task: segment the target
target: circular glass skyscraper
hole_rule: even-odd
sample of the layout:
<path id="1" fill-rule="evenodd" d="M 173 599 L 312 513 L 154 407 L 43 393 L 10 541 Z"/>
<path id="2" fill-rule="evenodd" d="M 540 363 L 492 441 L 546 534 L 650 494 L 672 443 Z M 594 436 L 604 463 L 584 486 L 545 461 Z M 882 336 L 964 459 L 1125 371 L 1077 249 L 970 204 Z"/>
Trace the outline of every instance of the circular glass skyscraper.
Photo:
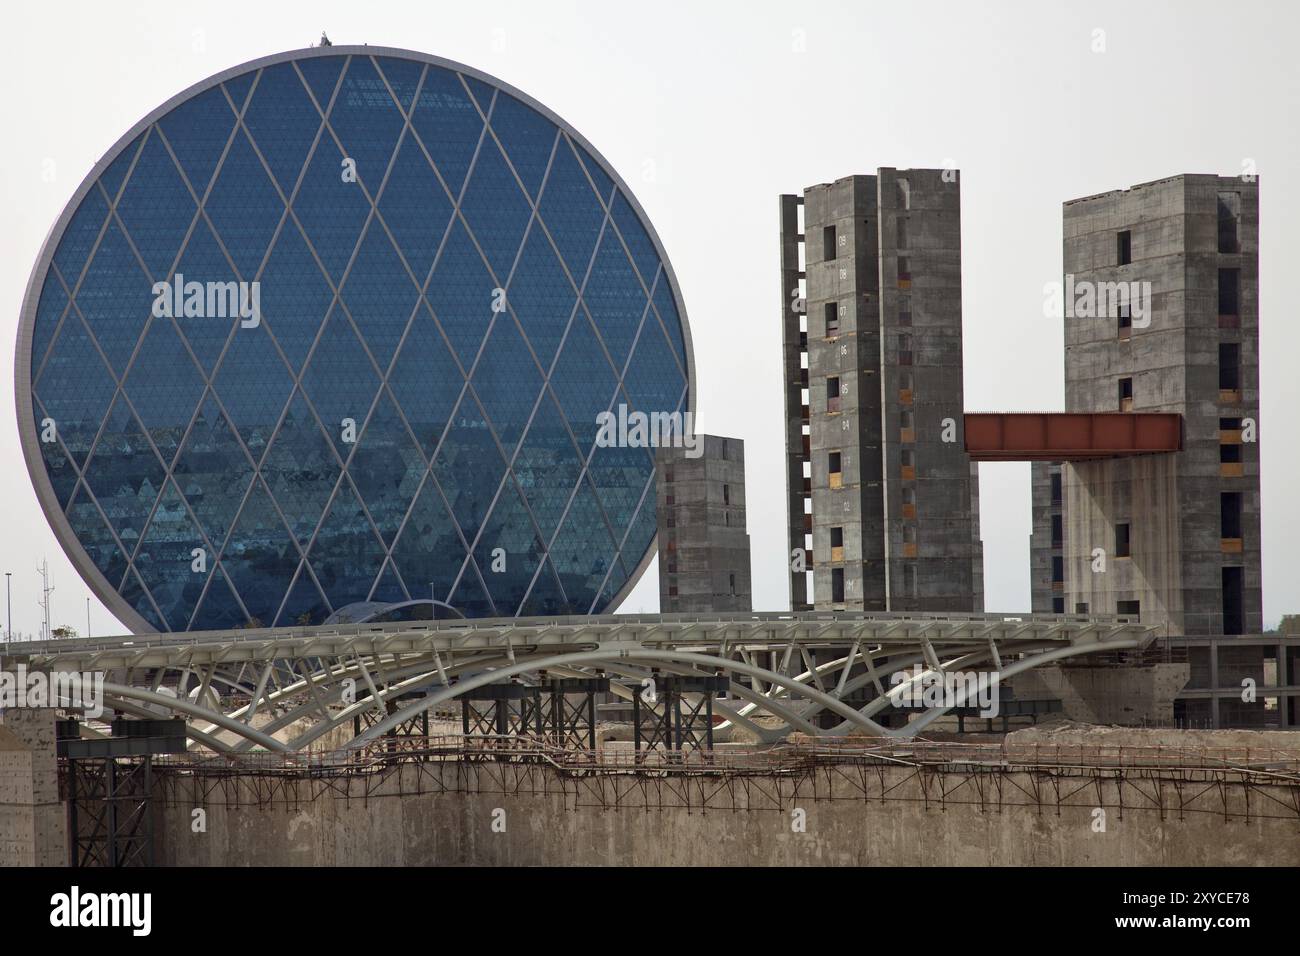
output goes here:
<path id="1" fill-rule="evenodd" d="M 470 617 L 601 612 L 625 595 L 648 562 L 656 525 L 651 449 L 597 446 L 597 417 L 604 411 L 686 412 L 691 405 L 692 355 L 682 301 L 660 243 L 626 185 L 580 135 L 538 102 L 478 71 L 421 54 L 380 48 L 335 46 L 276 55 L 226 71 L 191 88 L 153 112 L 120 140 L 80 186 L 48 237 L 28 285 L 16 355 L 17 408 L 24 453 L 42 505 L 63 546 L 94 591 L 122 621 L 142 632 L 317 623 L 350 604 L 435 599 Z"/>

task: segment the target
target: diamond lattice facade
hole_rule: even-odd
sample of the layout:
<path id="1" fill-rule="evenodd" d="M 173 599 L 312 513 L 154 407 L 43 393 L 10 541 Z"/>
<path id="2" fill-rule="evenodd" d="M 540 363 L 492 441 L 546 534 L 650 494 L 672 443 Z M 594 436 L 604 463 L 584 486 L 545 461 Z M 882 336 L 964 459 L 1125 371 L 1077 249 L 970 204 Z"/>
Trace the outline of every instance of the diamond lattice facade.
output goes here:
<path id="1" fill-rule="evenodd" d="M 469 616 L 600 612 L 617 604 L 649 562 L 656 526 L 653 461 L 648 449 L 596 447 L 597 414 L 621 404 L 651 412 L 687 411 L 691 405 L 692 359 L 682 300 L 658 239 L 625 184 L 573 128 L 521 93 L 474 70 L 420 54 L 369 47 L 331 47 L 268 57 L 212 77 L 160 107 L 120 140 L 82 184 L 48 237 L 28 286 L 16 356 L 18 418 L 29 471 L 60 541 L 92 588 L 121 620 L 142 632 L 318 622 L 349 603 L 437 598 Z"/>

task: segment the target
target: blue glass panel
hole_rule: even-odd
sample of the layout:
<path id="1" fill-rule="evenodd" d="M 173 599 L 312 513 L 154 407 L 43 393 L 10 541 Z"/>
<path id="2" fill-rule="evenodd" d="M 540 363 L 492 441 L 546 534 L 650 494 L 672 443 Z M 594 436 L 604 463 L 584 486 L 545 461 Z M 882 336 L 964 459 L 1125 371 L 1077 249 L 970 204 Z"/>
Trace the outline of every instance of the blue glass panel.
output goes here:
<path id="1" fill-rule="evenodd" d="M 650 450 L 643 448 L 596 447 L 588 467 L 588 475 L 616 537 L 620 538 L 635 514 L 648 480 L 655 472 Z"/>
<path id="2" fill-rule="evenodd" d="M 134 549 L 164 482 L 165 471 L 125 400 L 119 393 L 105 422 L 104 427 L 85 469 L 86 481 L 122 544 L 129 552 Z"/>
<path id="3" fill-rule="evenodd" d="M 495 91 L 493 87 L 478 79 L 466 74 L 462 74 L 464 81 L 469 88 L 478 104 L 480 109 L 485 116 L 489 113 Z"/>
<path id="4" fill-rule="evenodd" d="M 365 57 L 354 57 L 351 61 L 328 119 L 330 125 L 338 136 L 346 155 L 355 160 L 357 176 L 371 197 L 376 195 L 395 151 L 398 139 L 404 125 L 404 118 L 371 61 Z"/>
<path id="5" fill-rule="evenodd" d="M 208 216 L 241 274 L 240 278 L 250 280 L 255 277 L 283 214 L 284 207 L 275 188 L 242 129 L 236 135 L 205 205 Z"/>
<path id="6" fill-rule="evenodd" d="M 449 501 L 452 514 L 466 541 L 473 541 L 486 516 L 488 507 L 506 466 L 481 409 L 470 394 L 465 394 L 434 460 L 433 472 Z"/>
<path id="7" fill-rule="evenodd" d="M 157 609 L 134 572 L 129 572 L 121 592 L 123 599 L 155 629 L 164 632 L 167 628 Z"/>
<path id="8" fill-rule="evenodd" d="M 98 238 L 108 216 L 109 209 L 101 191 L 96 188 L 90 190 L 73 215 L 59 242 L 53 261 L 70 288 L 74 287 L 82 272 L 91 249 Z"/>
<path id="9" fill-rule="evenodd" d="M 143 271 L 116 222 L 110 222 L 75 297 L 77 304 L 89 327 L 118 374 L 122 374 L 143 330 L 153 304 L 152 281 Z"/>
<path id="10" fill-rule="evenodd" d="M 437 67 L 429 66 L 411 118 L 414 128 L 452 194 L 458 196 L 464 183 L 466 174 L 484 129 L 483 121 L 457 75 Z"/>
<path id="11" fill-rule="evenodd" d="M 357 183 L 344 182 L 342 178 L 342 155 L 331 137 L 322 137 L 309 162 L 301 185 L 293 203 L 294 212 L 303 228 L 304 234 L 319 256 L 328 272 L 336 282 L 340 280 L 357 245 L 372 207 Z"/>
<path id="12" fill-rule="evenodd" d="M 620 554 L 618 566 L 615 569 L 615 574 L 622 574 L 625 579 L 630 576 L 632 571 L 640 565 L 640 559 L 644 557 L 644 554 L 638 556 L 638 560 L 634 562 L 630 560 L 630 556 L 626 557 Z M 648 498 L 653 499 L 654 495 L 653 482 L 652 480 Z M 612 593 L 616 593 L 621 584 L 619 584 Z"/>
<path id="13" fill-rule="evenodd" d="M 210 228 L 204 220 L 200 218 L 184 249 L 177 271 L 186 281 L 215 282 L 225 283 L 238 280 L 229 261 L 222 252 Z M 238 323 L 205 317 L 201 318 L 179 319 L 177 328 L 188 342 L 206 371 L 211 372 Z M 174 283 L 174 275 L 167 280 Z"/>
<path id="14" fill-rule="evenodd" d="M 428 479 L 417 498 L 406 524 L 392 550 L 392 555 L 409 592 L 415 597 L 430 594 L 430 584 L 440 597 L 448 593 L 466 557 L 465 548 L 448 514 L 436 484 Z"/>
<path id="15" fill-rule="evenodd" d="M 395 603 L 405 601 L 410 599 L 401 582 L 393 565 L 390 560 L 385 566 L 370 597 L 372 601 L 388 603 Z"/>
<path id="16" fill-rule="evenodd" d="M 548 391 L 543 397 L 513 463 L 513 471 L 540 530 L 544 544 L 550 542 L 582 470 L 581 462 L 559 411 Z"/>
<path id="17" fill-rule="evenodd" d="M 107 199 L 111 202 L 118 198 L 123 183 L 139 150 L 150 131 L 146 130 L 127 146 L 99 176 L 99 185 L 103 190 Z"/>
<path id="18" fill-rule="evenodd" d="M 498 97 L 489 124 L 497 136 L 505 153 L 528 192 L 535 200 L 539 194 L 552 151 L 560 131 L 553 123 L 513 97 L 503 94 Z"/>
<path id="19" fill-rule="evenodd" d="M 614 405 L 617 386 L 615 375 L 586 318 L 580 313 L 572 324 L 551 377 L 551 386 L 579 445 L 585 455 L 594 442 L 598 428 L 597 416 Z"/>
<path id="20" fill-rule="evenodd" d="M 419 300 L 419 288 L 406 269 L 379 221 L 372 218 L 355 260 L 340 290 L 340 295 L 379 367 L 386 370 Z"/>
<path id="21" fill-rule="evenodd" d="M 592 319 L 615 365 L 620 371 L 625 367 L 629 351 L 647 309 L 648 301 L 637 276 L 614 232 L 607 229 L 601 240 L 591 275 L 583 291 L 583 298 Z"/>
<path id="22" fill-rule="evenodd" d="M 261 309 L 264 321 L 295 370 L 300 369 L 319 332 L 333 299 L 333 293 L 324 274 L 311 254 L 296 224 L 288 220 L 276 240 L 260 285 Z"/>
<path id="23" fill-rule="evenodd" d="M 75 315 L 70 315 L 60 334 L 58 346 L 51 353 L 36 383 L 34 395 L 39 403 L 37 428 L 44 430 L 40 417 L 48 417 L 54 420 L 58 437 L 79 465 L 83 463 L 116 390 L 112 379 L 83 324 Z"/>
<path id="24" fill-rule="evenodd" d="M 494 284 L 504 284 L 509 276 L 531 216 L 531 207 L 495 144 L 485 140 L 477 158 L 461 203 L 461 212 L 478 242 L 498 281 Z"/>
<path id="25" fill-rule="evenodd" d="M 40 449 L 46 472 L 61 508 L 66 506 L 77 484 L 78 474 L 60 442 L 40 442 Z"/>
<path id="26" fill-rule="evenodd" d="M 417 313 L 389 376 L 388 384 L 428 457 L 432 455 L 464 388 L 464 380 L 425 304 Z"/>
<path id="27" fill-rule="evenodd" d="M 571 137 L 567 137 L 581 160 L 602 200 L 608 204 L 613 191 L 613 182 L 587 150 Z"/>
<path id="28" fill-rule="evenodd" d="M 344 312 L 336 308 L 332 313 L 302 377 L 302 386 L 315 408 L 327 433 L 335 445 L 341 458 L 346 459 L 352 450 L 352 445 L 344 441 L 344 419 L 351 419 L 355 424 L 355 434 L 359 434 L 373 403 L 380 380 Z"/>
<path id="29" fill-rule="evenodd" d="M 394 405 L 386 393 L 381 393 L 379 400 L 361 435 L 347 469 L 353 482 L 386 544 L 391 544 L 422 482 L 426 468 L 425 460 L 403 424 Z"/>
<path id="30" fill-rule="evenodd" d="M 113 587 L 118 586 L 127 569 L 127 559 L 120 544 L 106 523 L 102 514 L 88 493 L 84 485 L 79 485 L 66 511 L 66 517 L 75 535 L 94 565 Z"/>
<path id="31" fill-rule="evenodd" d="M 327 436 L 322 432 L 301 392 L 295 392 L 279 429 L 260 466 L 261 473 L 299 542 L 306 545 L 318 525 L 330 496 L 337 483 L 341 469 Z"/>
<path id="32" fill-rule="evenodd" d="M 184 102 L 160 119 L 157 123 L 196 194 L 201 197 L 205 194 L 218 161 L 230 136 L 236 118 L 225 95 L 219 87 L 215 87 Z"/>
<path id="33" fill-rule="evenodd" d="M 463 366 L 467 369 L 472 365 L 488 327 L 496 284 L 487 271 L 479 254 L 471 242 L 462 224 L 458 221 L 452 224 L 451 233 L 441 254 L 426 292 L 426 296 L 445 333 L 452 343 Z"/>
<path id="34" fill-rule="evenodd" d="M 385 552 L 350 484 L 345 479 L 309 553 L 309 559 L 318 580 L 335 608 L 367 599 L 384 560 Z"/>
<path id="35" fill-rule="evenodd" d="M 328 605 L 304 563 L 274 626 L 278 627 L 293 626 L 309 626 L 323 623 L 330 613 Z"/>
<path id="36" fill-rule="evenodd" d="M 572 150 L 561 144 L 555 155 L 539 208 L 539 213 L 576 283 L 582 285 L 605 217 L 603 209 Z"/>
<path id="37" fill-rule="evenodd" d="M 529 416 L 535 404 L 542 385 L 542 377 L 513 319 L 507 312 L 497 315 L 493 322 L 486 349 L 471 378 L 471 383 L 508 458 L 513 454 L 514 446 L 522 436 Z"/>
<path id="38" fill-rule="evenodd" d="M 397 97 L 403 111 L 409 111 L 423 70 L 422 64 L 414 61 L 389 57 L 378 57 L 374 59 L 382 74 Z"/>
<path id="39" fill-rule="evenodd" d="M 231 100 L 236 111 L 242 112 L 257 73 L 257 71 L 250 71 L 225 81 L 223 84 Z"/>
<path id="40" fill-rule="evenodd" d="M 293 66 L 286 63 L 264 69 L 244 116 L 244 124 L 256 146 L 271 168 L 285 195 L 291 194 L 321 124 L 321 120 Z"/>
<path id="41" fill-rule="evenodd" d="M 686 380 L 675 359 L 673 350 L 660 325 L 651 314 L 643 326 L 624 378 L 624 385 L 632 408 L 646 412 L 672 412 L 678 409 L 683 397 Z"/>
<path id="42" fill-rule="evenodd" d="M 224 571 L 218 568 L 214 574 L 208 588 L 190 624 L 189 630 L 217 630 L 242 627 L 247 623 L 247 618 L 237 600 L 227 580 Z"/>
<path id="43" fill-rule="evenodd" d="M 514 616 L 522 605 L 545 550 L 537 536 L 530 514 L 508 475 L 474 550 L 474 558 L 486 582 L 499 613 L 504 616 Z"/>
<path id="44" fill-rule="evenodd" d="M 38 304 L 32 333 L 31 368 L 34 374 L 39 373 L 51 341 L 67 309 L 69 298 L 57 266 L 52 264 L 44 283 Z M 69 321 L 76 322 L 80 321 L 74 314 Z"/>
<path id="45" fill-rule="evenodd" d="M 221 562 L 251 617 L 261 622 L 261 626 L 269 626 L 276 618 L 299 563 L 299 555 L 262 482 L 255 480 L 252 490 L 239 515 L 238 522 L 222 555 Z"/>
<path id="46" fill-rule="evenodd" d="M 176 483 L 193 510 L 214 551 L 223 545 L 234 516 L 248 489 L 253 471 L 233 429 L 214 398 L 209 394 L 204 403 L 173 469 Z"/>
<path id="47" fill-rule="evenodd" d="M 674 351 L 681 370 L 685 373 L 687 367 L 685 343 L 682 324 L 676 308 L 672 291 L 668 283 L 661 281 L 655 290 L 652 299 L 653 305 L 670 340 L 675 346 Z"/>
<path id="48" fill-rule="evenodd" d="M 378 204 L 379 209 L 407 263 L 422 287 L 426 280 L 435 255 L 444 235 L 451 216 L 451 202 L 415 138 L 408 134 L 404 139 Z"/>
<path id="49" fill-rule="evenodd" d="M 621 571 L 621 565 L 615 564 L 614 573 L 607 577 L 606 581 L 589 611 L 584 613 L 598 614 L 603 613 L 602 609 L 607 607 L 617 591 L 619 585 L 615 582 L 614 578 L 622 578 Z"/>
<path id="50" fill-rule="evenodd" d="M 636 568 L 644 557 L 655 537 L 657 528 L 656 498 L 652 487 L 649 493 L 644 496 L 638 512 L 627 530 L 621 545 L 622 560 L 628 569 Z"/>
<path id="51" fill-rule="evenodd" d="M 340 55 L 326 55 L 297 60 L 295 64 L 301 72 L 314 96 L 319 108 L 322 112 L 328 109 L 345 62 L 345 57 Z"/>
<path id="52" fill-rule="evenodd" d="M 264 325 L 251 328 L 237 328 L 214 379 L 214 386 L 240 436 L 248 447 L 255 461 L 259 460 L 289 398 L 293 385 L 293 376 L 274 347 Z"/>
<path id="53" fill-rule="evenodd" d="M 508 286 L 508 300 L 511 309 L 518 318 L 525 334 L 543 368 L 549 370 L 574 310 L 576 293 L 538 222 L 534 221 L 530 228 L 520 260 Z"/>
<path id="54" fill-rule="evenodd" d="M 124 386 L 144 426 L 166 462 L 172 462 L 205 388 L 200 371 L 191 358 L 175 328 L 172 319 L 152 319 Z"/>
<path id="55" fill-rule="evenodd" d="M 616 548 L 589 483 L 585 478 L 579 484 L 577 493 L 561 526 L 561 530 L 550 550 L 550 558 L 554 565 L 564 592 L 575 607 L 589 607 L 597 594 L 615 557 Z"/>
<path id="56" fill-rule="evenodd" d="M 616 194 L 611 207 L 611 214 L 617 228 L 633 259 L 646 289 L 652 288 L 660 262 L 652 241 L 624 193 L 620 190 Z"/>
<path id="57" fill-rule="evenodd" d="M 144 145 L 134 170 L 117 202 L 117 212 L 153 278 L 162 279 L 168 276 L 197 208 L 188 189 L 159 136 L 150 136 Z"/>
<path id="58" fill-rule="evenodd" d="M 538 617 L 562 615 L 577 612 L 574 602 L 567 597 L 563 591 L 550 560 L 544 563 L 527 599 L 516 616 L 527 617 Z"/>
<path id="59" fill-rule="evenodd" d="M 167 622 L 167 630 L 184 630 L 215 563 L 215 555 L 206 553 L 202 571 L 195 571 L 195 549 L 207 550 L 207 545 L 192 519 L 184 501 L 174 483 L 169 481 L 165 486 L 133 562 L 135 569 L 148 584 L 150 592 Z"/>
<path id="60" fill-rule="evenodd" d="M 477 573 L 473 562 L 467 562 L 453 593 L 447 596 L 446 601 L 467 617 L 489 617 L 504 614 L 492 601 Z"/>

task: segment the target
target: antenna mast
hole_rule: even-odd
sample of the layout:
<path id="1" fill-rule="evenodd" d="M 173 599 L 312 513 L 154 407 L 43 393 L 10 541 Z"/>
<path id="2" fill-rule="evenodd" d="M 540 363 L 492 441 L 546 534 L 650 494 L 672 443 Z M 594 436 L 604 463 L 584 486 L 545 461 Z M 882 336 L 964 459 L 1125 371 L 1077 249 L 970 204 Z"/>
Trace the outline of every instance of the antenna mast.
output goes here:
<path id="1" fill-rule="evenodd" d="M 42 599 L 38 604 L 43 610 L 42 632 L 41 639 L 47 641 L 52 639 L 50 612 L 50 594 L 56 589 L 49 584 L 48 562 L 44 559 L 37 569 L 42 579 Z"/>

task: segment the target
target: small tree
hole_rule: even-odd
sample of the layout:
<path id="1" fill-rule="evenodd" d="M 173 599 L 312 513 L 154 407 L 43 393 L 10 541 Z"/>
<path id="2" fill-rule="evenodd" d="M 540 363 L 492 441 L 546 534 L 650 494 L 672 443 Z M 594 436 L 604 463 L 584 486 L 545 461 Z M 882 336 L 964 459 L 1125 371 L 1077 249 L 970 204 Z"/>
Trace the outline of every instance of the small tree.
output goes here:
<path id="1" fill-rule="evenodd" d="M 79 636 L 78 631 L 73 627 L 64 625 L 52 629 L 51 633 L 52 637 L 57 639 L 76 638 Z"/>

